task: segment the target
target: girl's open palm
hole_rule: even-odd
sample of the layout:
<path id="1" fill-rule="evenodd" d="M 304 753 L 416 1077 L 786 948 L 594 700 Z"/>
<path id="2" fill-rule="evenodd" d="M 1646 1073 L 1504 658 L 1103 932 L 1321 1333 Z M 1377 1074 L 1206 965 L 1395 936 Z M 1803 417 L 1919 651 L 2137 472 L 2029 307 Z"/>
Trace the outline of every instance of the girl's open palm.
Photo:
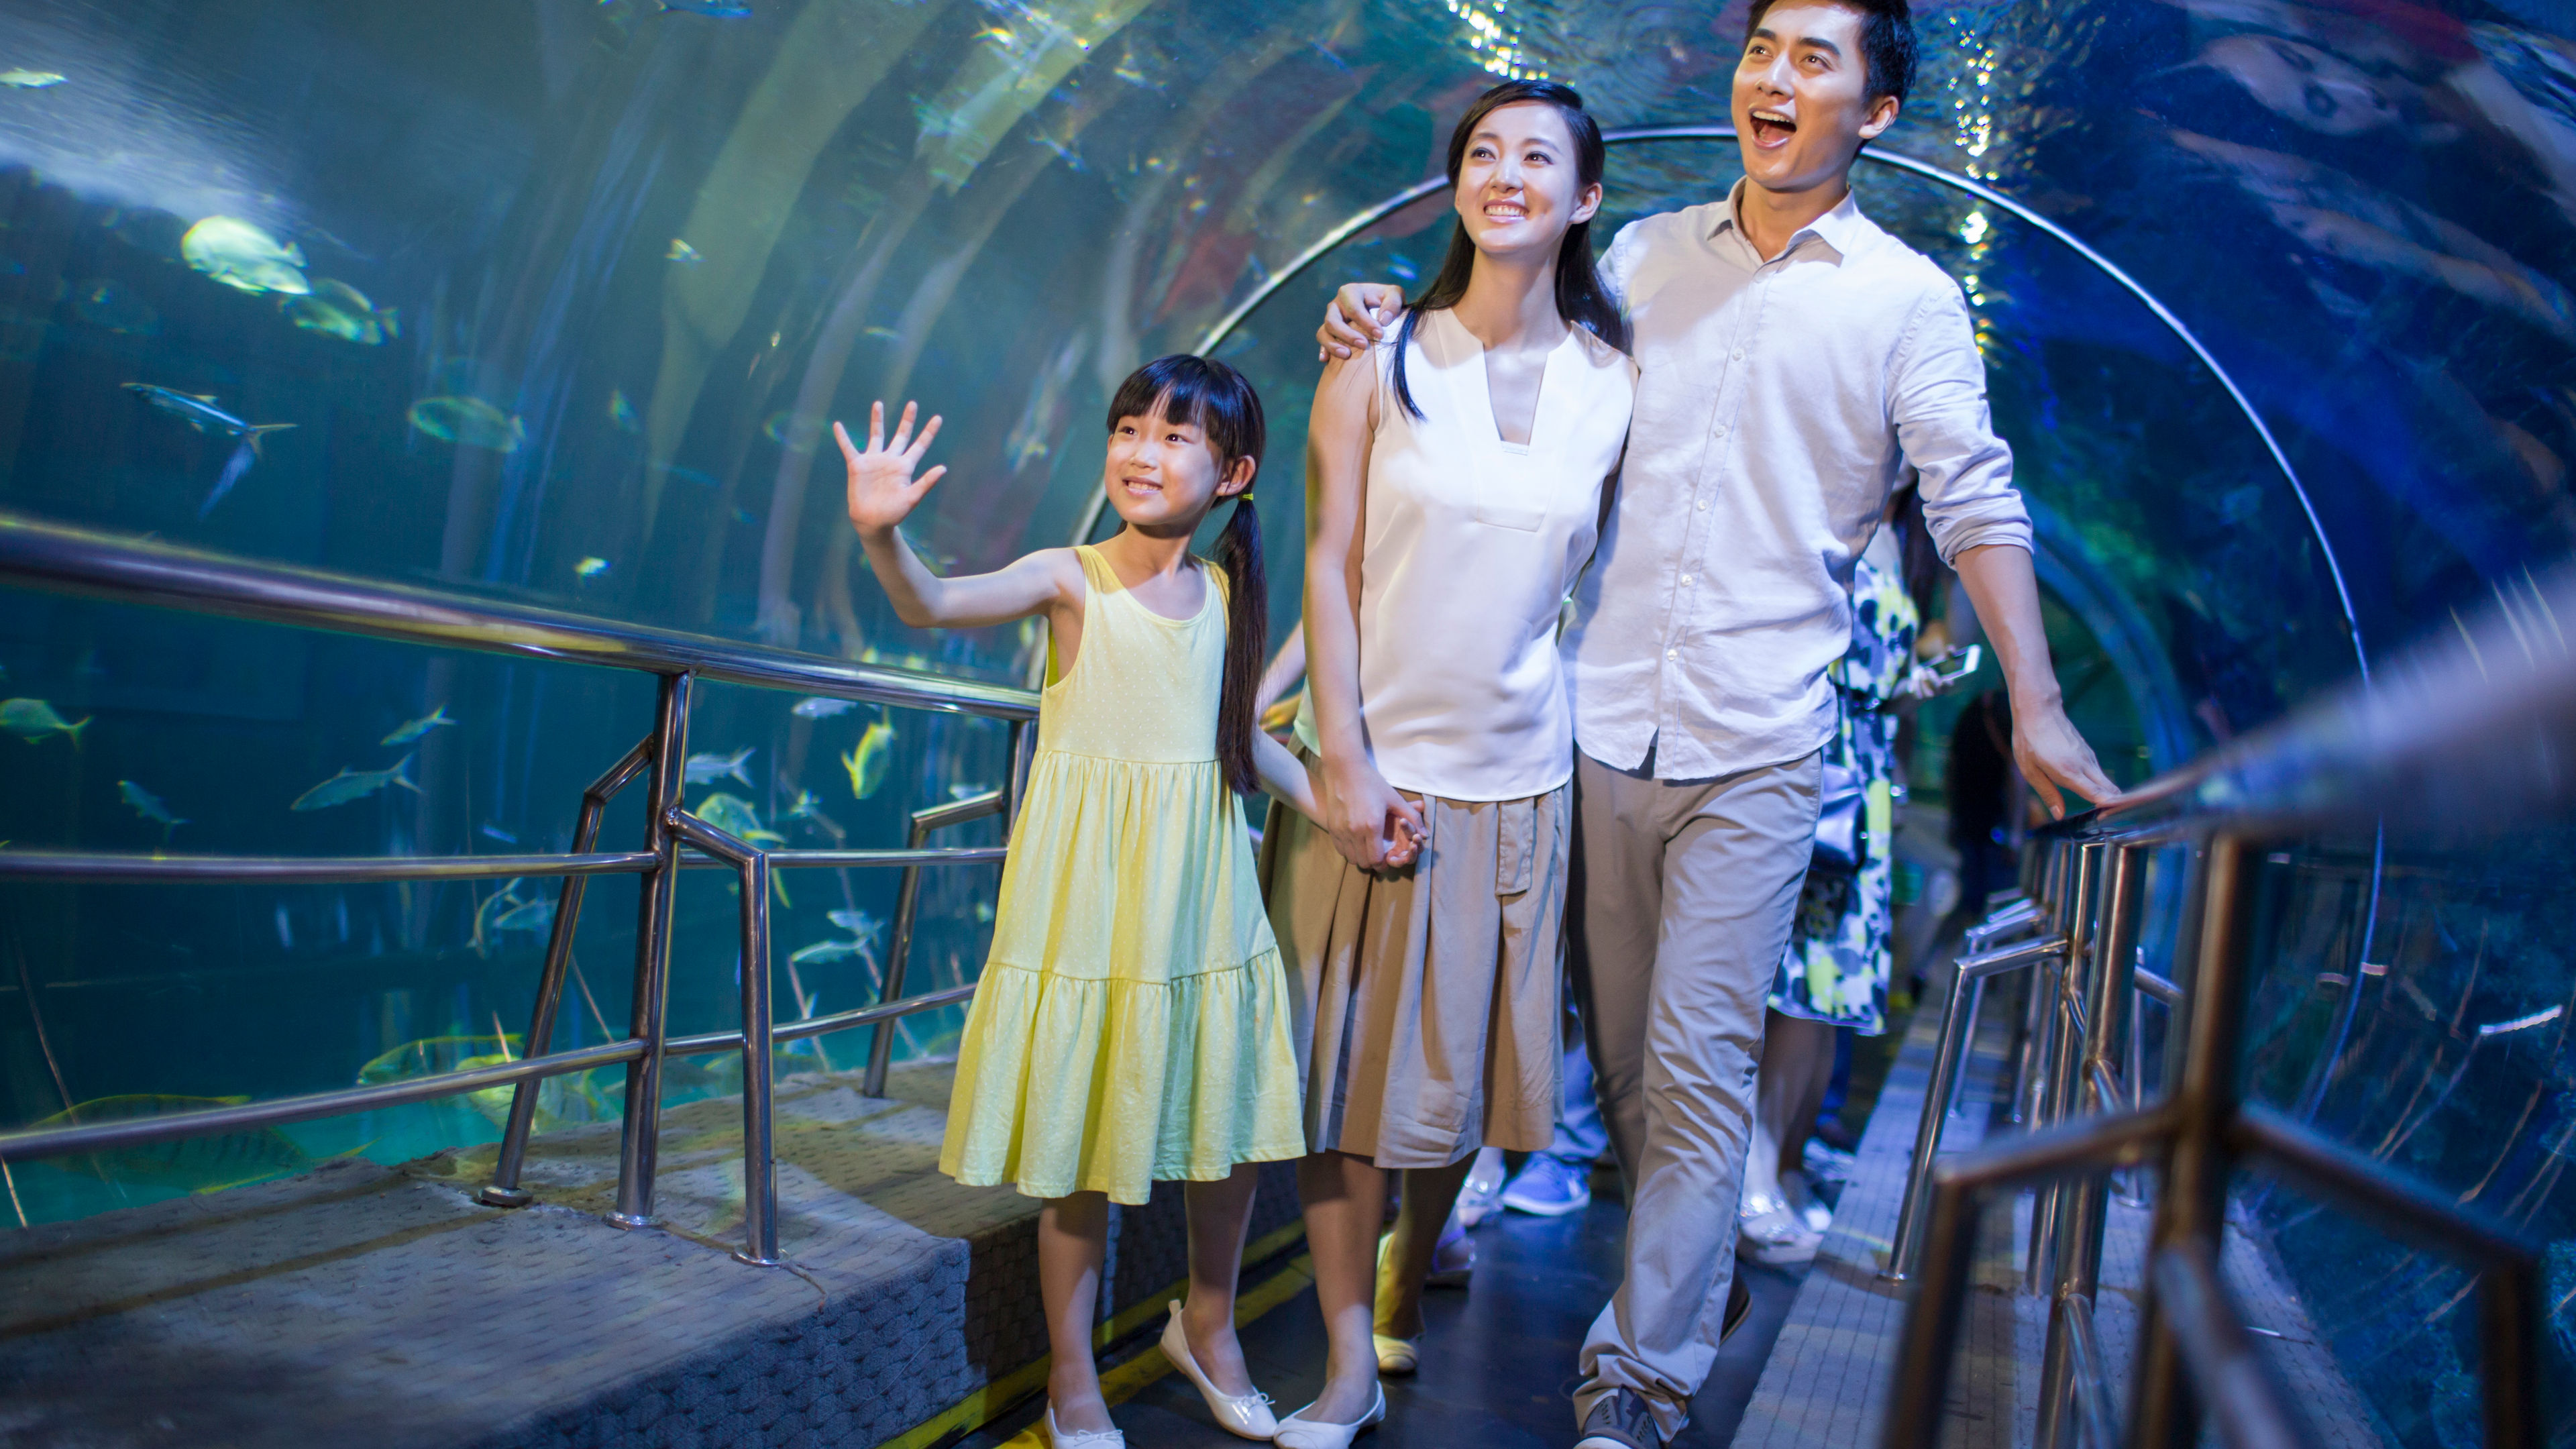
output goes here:
<path id="1" fill-rule="evenodd" d="M 945 466 L 934 467 L 917 479 L 912 475 L 941 426 L 942 419 L 934 415 L 916 437 L 911 436 L 918 407 L 907 401 L 891 442 L 885 438 L 883 403 L 871 404 L 868 441 L 864 450 L 855 445 L 844 427 L 836 421 L 833 430 L 848 467 L 848 511 L 852 522 L 862 533 L 890 529 L 901 523 L 945 472 Z"/>

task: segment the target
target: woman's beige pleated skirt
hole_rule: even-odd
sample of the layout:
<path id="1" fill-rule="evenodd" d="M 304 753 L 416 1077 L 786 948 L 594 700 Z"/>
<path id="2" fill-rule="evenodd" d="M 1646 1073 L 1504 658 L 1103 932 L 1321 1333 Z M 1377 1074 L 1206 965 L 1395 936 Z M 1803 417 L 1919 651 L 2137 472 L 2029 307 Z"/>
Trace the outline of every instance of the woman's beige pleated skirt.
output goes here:
<path id="1" fill-rule="evenodd" d="M 1340 1150 L 1391 1168 L 1434 1168 L 1457 1163 L 1486 1145 L 1535 1152 L 1551 1142 L 1558 1095 L 1560 991 L 1571 788 L 1501 803 L 1412 796 L 1431 831 L 1419 860 L 1404 870 L 1369 872 L 1350 866 L 1326 832 L 1292 811 L 1273 806 L 1259 860 L 1272 926 L 1292 978 L 1292 1036 L 1304 1070 L 1308 1150 Z"/>

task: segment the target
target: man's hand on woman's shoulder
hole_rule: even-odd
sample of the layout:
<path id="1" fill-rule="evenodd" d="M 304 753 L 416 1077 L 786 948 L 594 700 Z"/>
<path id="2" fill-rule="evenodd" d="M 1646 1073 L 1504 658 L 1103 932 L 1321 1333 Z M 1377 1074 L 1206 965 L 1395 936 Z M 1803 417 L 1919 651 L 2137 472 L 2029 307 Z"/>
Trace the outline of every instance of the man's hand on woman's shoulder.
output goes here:
<path id="1" fill-rule="evenodd" d="M 1352 283 L 1342 286 L 1327 307 L 1323 323 L 1318 330 L 1319 362 L 1334 358 L 1345 359 L 1365 353 L 1401 315 L 1405 302 L 1402 288 L 1392 284 Z"/>

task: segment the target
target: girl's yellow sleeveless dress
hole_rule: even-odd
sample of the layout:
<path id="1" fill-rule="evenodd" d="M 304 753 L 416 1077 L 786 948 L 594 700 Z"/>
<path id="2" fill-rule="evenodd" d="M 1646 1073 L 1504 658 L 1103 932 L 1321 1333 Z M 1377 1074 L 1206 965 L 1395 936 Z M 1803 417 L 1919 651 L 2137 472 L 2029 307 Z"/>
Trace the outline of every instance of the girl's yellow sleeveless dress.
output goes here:
<path id="1" fill-rule="evenodd" d="M 1153 1180 L 1222 1180 L 1238 1164 L 1304 1155 L 1300 1074 L 1291 1049 L 1289 988 L 1260 894 L 1243 811 L 1221 776 L 1214 749 L 1226 630 L 1226 576 L 1207 566 L 1205 604 L 1194 619 L 1168 620 L 1137 602 L 1094 549 L 1078 548 L 1088 590 L 1081 646 L 1071 669 L 1043 691 L 1035 755 L 1001 884 L 992 950 L 964 1027 L 940 1169 L 965 1184 L 1009 1184 L 1038 1199 L 1098 1190 L 1120 1204 L 1145 1203 Z"/>

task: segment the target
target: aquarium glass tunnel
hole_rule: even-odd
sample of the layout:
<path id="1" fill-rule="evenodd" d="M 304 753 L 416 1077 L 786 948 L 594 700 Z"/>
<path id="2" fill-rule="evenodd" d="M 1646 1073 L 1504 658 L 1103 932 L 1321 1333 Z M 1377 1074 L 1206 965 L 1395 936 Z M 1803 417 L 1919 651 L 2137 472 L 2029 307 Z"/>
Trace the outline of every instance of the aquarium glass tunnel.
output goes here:
<path id="1" fill-rule="evenodd" d="M 1095 528 L 1104 405 L 1118 378 L 1160 353 L 1213 350 L 1264 390 L 1274 629 L 1296 620 L 1304 430 L 1320 308 L 1345 280 L 1423 281 L 1448 237 L 1437 174 L 1450 121 L 1500 75 L 1572 82 L 1611 128 L 1612 222 L 1721 196 L 1736 174 L 1726 104 L 1745 0 L 747 0 L 436 0 L 0 0 L 0 509 L 169 542 L 822 654 L 1018 685 L 1041 663 L 1034 628 L 928 634 L 899 624 L 854 547 L 828 427 L 884 397 L 943 413 L 942 481 L 910 532 L 941 569 L 982 569 Z M 1864 207 L 1964 287 L 2032 514 L 2054 641 L 2075 715 L 2123 782 L 2178 766 L 2523 590 L 2576 539 L 2576 15 L 2557 0 L 1920 0 L 1926 68 L 1903 118 L 1857 173 Z M 0 589 L 0 846 L 281 855 L 535 852 L 567 849 L 582 791 L 650 721 L 651 679 Z M 0 885 L 0 1127 L 317 1091 L 522 1054 L 551 881 L 350 886 Z M 2576 1413 L 2575 837 L 2558 828 L 2481 846 L 2324 836 L 2271 861 L 2264 927 L 2279 950 L 2258 996 L 2251 1070 L 2262 1098 L 2551 1241 L 2547 1331 L 2559 1439 Z M 709 685 L 697 691 L 688 801 L 796 845 L 900 845 L 910 811 L 993 788 L 1008 767 L 1002 723 Z M 2272 1190 L 2242 1193 L 2395 1443 L 2446 1448 L 2475 1440 L 2474 1336 L 2458 1270 Z M 505 1091 L 354 1117 L 15 1168 L 0 1224 L 57 1220 L 296 1171 L 340 1153 L 393 1161 L 494 1141 Z M 777 900 L 776 995 L 783 1020 L 874 1001 L 885 965 L 894 873 L 798 871 Z M 671 1028 L 733 1024 L 736 898 L 713 870 L 680 889 Z M 624 1034 L 636 886 L 594 882 L 557 1047 Z M 995 869 L 929 873 L 908 989 L 960 984 L 980 968 Z M 550 1085 L 538 1130 L 616 1115 L 619 1071 Z M 865 1061 L 866 1032 L 795 1043 L 779 1070 L 847 1069 Z M 671 1100 L 738 1091 L 721 1055 L 673 1064 Z M 897 1062 L 949 1049 L 954 1008 L 896 1027 Z M 1914 773 L 1930 805 L 1951 705 L 1925 711 Z M 631 799 L 609 810 L 607 840 L 641 831 Z M 996 843 L 989 819 L 945 843 Z"/>

